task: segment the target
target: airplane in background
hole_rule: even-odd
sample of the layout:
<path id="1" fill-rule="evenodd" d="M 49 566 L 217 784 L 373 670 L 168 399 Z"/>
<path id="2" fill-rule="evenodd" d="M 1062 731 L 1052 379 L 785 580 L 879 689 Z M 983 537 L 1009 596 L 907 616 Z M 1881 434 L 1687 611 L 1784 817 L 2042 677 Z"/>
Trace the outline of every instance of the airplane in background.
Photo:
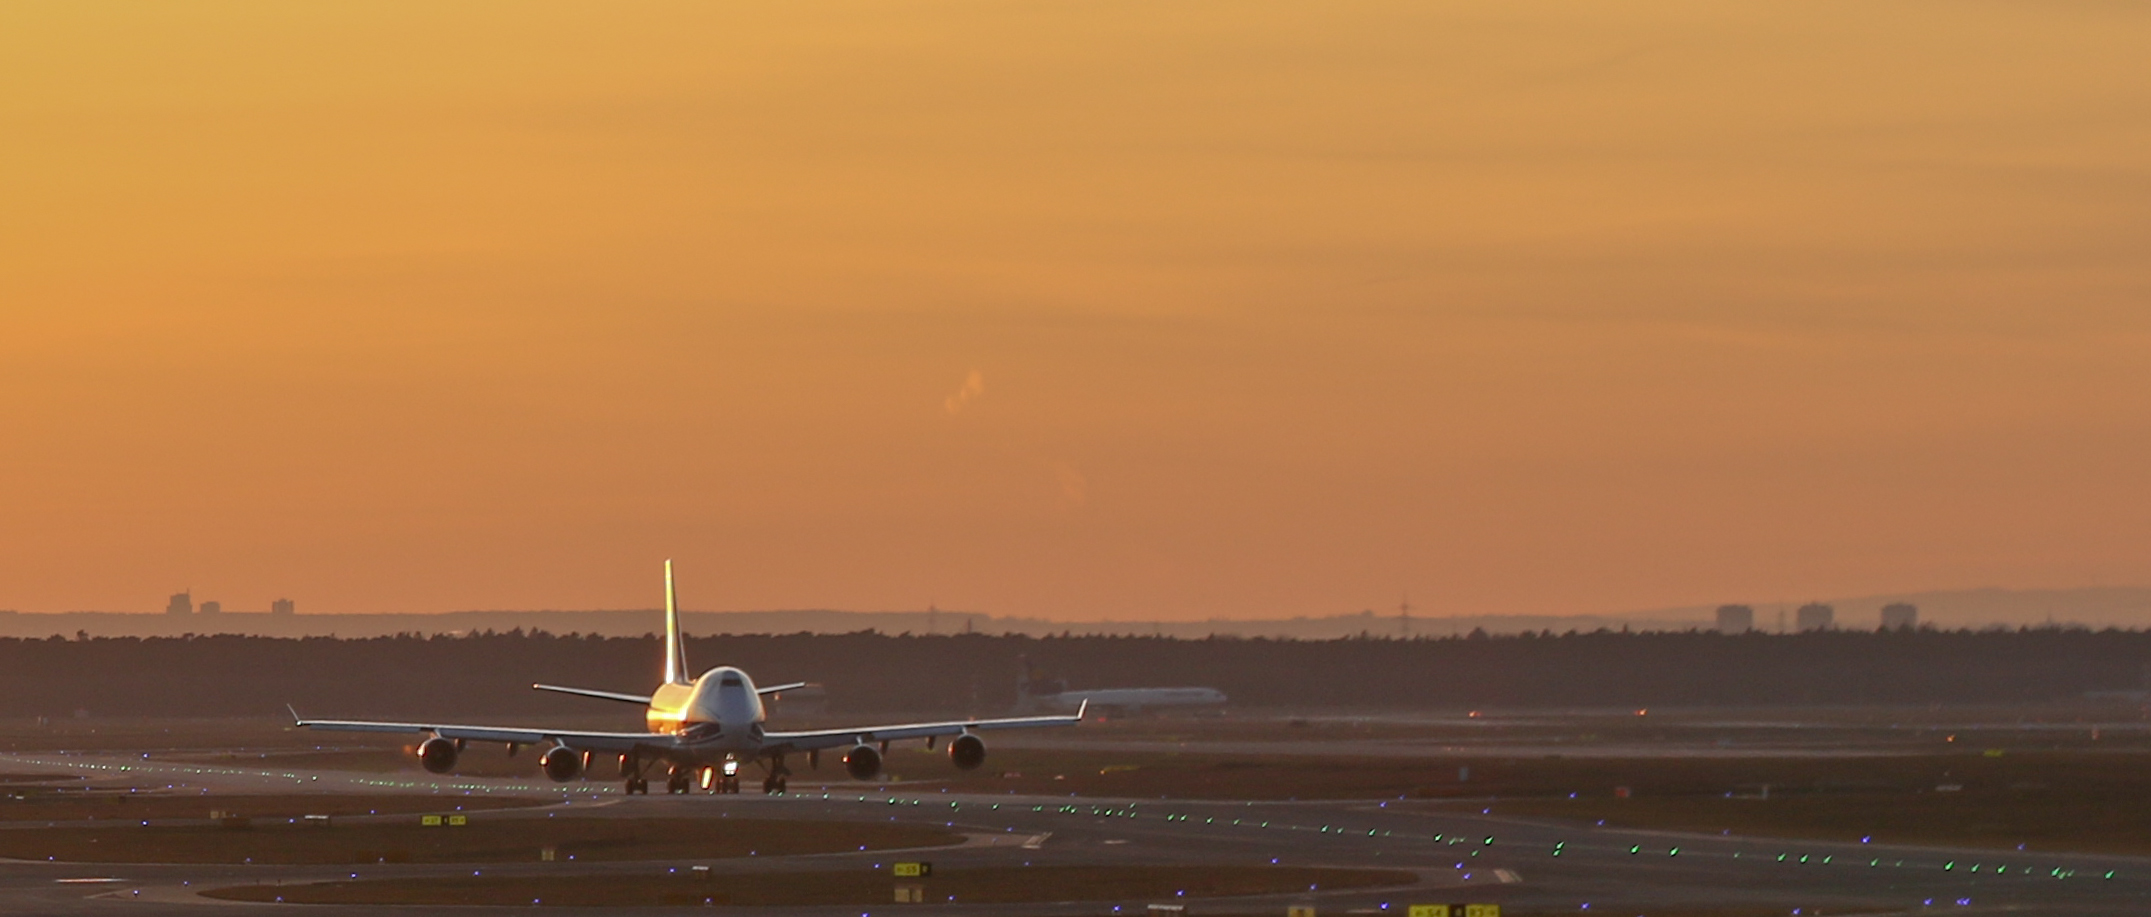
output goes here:
<path id="1" fill-rule="evenodd" d="M 1077 710 L 1078 715 L 1092 707 L 1122 715 L 1139 715 L 1146 709 L 1217 706 L 1227 703 L 1228 697 L 1217 689 L 1206 687 L 1121 688 L 1070 690 L 1062 680 L 1048 678 L 1026 658 L 1019 658 L 1021 668 L 1018 685 L 1017 713 L 1028 713 L 1040 710 Z"/>
<path id="2" fill-rule="evenodd" d="M 739 792 L 738 765 L 747 761 L 765 768 L 764 793 L 784 793 L 789 774 L 786 757 L 803 753 L 816 768 L 822 749 L 847 748 L 842 764 L 853 779 L 868 780 L 878 775 L 890 741 L 924 738 L 929 749 L 943 736 L 952 765 L 975 770 L 984 760 L 987 748 L 977 732 L 990 729 L 1073 726 L 1081 722 L 1088 708 L 1079 706 L 1072 715 L 962 720 L 792 732 L 767 731 L 763 697 L 803 686 L 800 682 L 759 688 L 741 669 L 722 665 L 690 679 L 681 638 L 672 564 L 665 561 L 665 655 L 663 681 L 650 696 L 541 684 L 532 688 L 646 706 L 647 732 L 594 732 L 458 725 L 429 722 L 392 722 L 304 719 L 292 710 L 296 726 L 337 731 L 429 733 L 415 751 L 424 769 L 434 773 L 450 773 L 467 741 L 506 743 L 511 754 L 521 745 L 549 745 L 538 759 L 543 772 L 554 781 L 568 782 L 586 774 L 599 755 L 615 756 L 628 793 L 648 794 L 650 772 L 665 767 L 667 793 L 689 793 L 698 784 L 711 792 Z"/>

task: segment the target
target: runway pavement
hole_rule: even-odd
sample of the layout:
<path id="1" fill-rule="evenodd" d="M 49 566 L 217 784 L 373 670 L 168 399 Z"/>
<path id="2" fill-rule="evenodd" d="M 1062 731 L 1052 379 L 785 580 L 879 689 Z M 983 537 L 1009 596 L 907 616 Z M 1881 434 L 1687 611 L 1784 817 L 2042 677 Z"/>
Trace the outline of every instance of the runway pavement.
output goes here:
<path id="1" fill-rule="evenodd" d="M 1288 904 L 1312 903 L 1324 914 L 1401 912 L 1413 903 L 1498 902 L 1508 913 L 1647 914 L 1660 907 L 1753 906 L 1793 912 L 2114 915 L 2151 913 L 2151 859 L 1802 842 L 1608 829 L 1445 810 L 1402 800 L 1341 802 L 1198 802 L 944 793 L 912 787 L 796 781 L 791 796 L 626 797 L 612 784 L 443 778 L 417 772 L 385 774 L 216 767 L 105 756 L 0 754 L 0 767 L 12 772 L 54 770 L 151 786 L 233 792 L 506 794 L 540 797 L 553 817 L 663 816 L 915 822 L 948 826 L 969 836 L 967 844 L 900 856 L 881 852 L 634 863 L 535 863 L 476 867 L 486 875 L 606 873 L 623 880 L 707 865 L 715 882 L 740 871 L 873 868 L 901 858 L 927 858 L 942 870 L 970 865 L 1067 864 L 1282 864 L 1406 869 L 1422 877 L 1415 887 L 1185 902 L 1190 913 L 1283 913 Z M 268 905 L 216 902 L 194 896 L 196 889 L 242 884 L 462 874 L 471 866 L 383 865 L 357 867 L 108 865 L 0 861 L 0 914 L 261 913 Z M 725 912 L 820 917 L 867 915 L 1099 915 L 1141 913 L 1150 899 L 1025 905 L 889 904 L 872 907 L 724 908 Z M 426 908 L 290 906 L 293 910 L 334 914 L 423 913 Z M 536 811 L 487 817 L 546 817 Z"/>

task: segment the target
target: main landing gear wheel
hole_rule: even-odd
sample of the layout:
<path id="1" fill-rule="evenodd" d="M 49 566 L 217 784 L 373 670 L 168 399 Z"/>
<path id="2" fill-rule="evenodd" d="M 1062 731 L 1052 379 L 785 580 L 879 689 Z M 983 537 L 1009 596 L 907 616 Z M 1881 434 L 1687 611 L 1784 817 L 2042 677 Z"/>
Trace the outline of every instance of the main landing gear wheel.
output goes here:
<path id="1" fill-rule="evenodd" d="M 674 768 L 668 773 L 667 788 L 668 794 L 686 794 L 692 791 L 691 771 L 681 768 Z"/>
<path id="2" fill-rule="evenodd" d="M 637 777 L 626 780 L 626 787 L 625 792 L 630 795 L 637 794 L 648 795 L 648 783 L 647 779 Z"/>
<path id="3" fill-rule="evenodd" d="M 786 766 L 782 755 L 777 755 L 770 759 L 768 773 L 763 782 L 763 793 L 768 794 L 782 794 L 787 791 L 789 770 Z"/>

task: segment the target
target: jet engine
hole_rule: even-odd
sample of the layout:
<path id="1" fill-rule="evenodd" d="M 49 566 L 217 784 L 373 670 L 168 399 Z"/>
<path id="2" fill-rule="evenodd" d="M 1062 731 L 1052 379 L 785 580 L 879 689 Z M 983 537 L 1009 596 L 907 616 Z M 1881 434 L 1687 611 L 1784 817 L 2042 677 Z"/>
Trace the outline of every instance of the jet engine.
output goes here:
<path id="1" fill-rule="evenodd" d="M 871 745 L 861 744 L 854 747 L 844 756 L 843 763 L 848 773 L 856 780 L 870 780 L 881 772 L 882 756 Z"/>
<path id="2" fill-rule="evenodd" d="M 417 755 L 425 770 L 438 774 L 446 774 L 454 769 L 458 756 L 458 751 L 455 742 L 438 736 L 425 739 L 417 748 Z"/>
<path id="3" fill-rule="evenodd" d="M 986 755 L 986 748 L 983 740 L 975 735 L 967 733 L 949 741 L 947 749 L 949 757 L 954 766 L 963 770 L 977 769 L 983 762 Z"/>
<path id="4" fill-rule="evenodd" d="M 554 746 L 541 757 L 541 765 L 544 772 L 548 777 L 557 782 L 565 782 L 573 780 L 579 776 L 583 769 L 582 755 L 564 746 Z"/>

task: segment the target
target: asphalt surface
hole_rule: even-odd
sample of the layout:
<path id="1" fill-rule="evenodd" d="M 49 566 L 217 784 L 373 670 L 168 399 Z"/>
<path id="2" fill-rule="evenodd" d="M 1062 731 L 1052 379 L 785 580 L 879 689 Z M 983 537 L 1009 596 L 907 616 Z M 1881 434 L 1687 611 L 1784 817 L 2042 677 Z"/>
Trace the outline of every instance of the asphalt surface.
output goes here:
<path id="1" fill-rule="evenodd" d="M 264 908 L 322 914 L 470 913 L 471 909 L 241 904 L 201 898 L 194 891 L 232 885 L 445 875 L 610 874 L 623 880 L 708 866 L 714 883 L 742 871 L 880 868 L 897 859 L 927 859 L 940 870 L 974 865 L 1179 864 L 1280 864 L 1404 869 L 1420 876 L 1417 885 L 1387 889 L 1168 902 L 1150 899 L 1020 905 L 890 904 L 868 907 L 724 908 L 725 912 L 816 917 L 864 915 L 1100 915 L 1142 913 L 1152 903 L 1181 903 L 1193 914 L 1282 914 L 1288 905 L 1313 904 L 1321 914 L 1402 912 L 1416 903 L 1499 902 L 1507 913 L 1647 914 L 1669 907 L 1762 907 L 1785 913 L 1894 913 L 2132 915 L 2151 913 L 2151 859 L 1820 843 L 1609 829 L 1443 810 L 1408 801 L 1298 802 L 1196 802 L 947 793 L 895 786 L 796 781 L 790 796 L 626 797 L 612 784 L 505 780 L 206 766 L 96 755 L 0 755 L 0 770 L 63 771 L 143 786 L 231 793 L 435 793 L 445 797 L 494 794 L 542 796 L 546 808 L 486 817 L 728 817 L 911 822 L 948 826 L 968 836 L 965 845 L 904 854 L 864 853 L 627 863 L 537 863 L 487 866 L 381 865 L 360 867 L 133 865 L 0 861 L 0 915 L 262 913 Z M 616 913 L 602 909 L 548 908 L 548 912 Z M 32 830 L 43 825 L 0 825 L 0 830 Z"/>

